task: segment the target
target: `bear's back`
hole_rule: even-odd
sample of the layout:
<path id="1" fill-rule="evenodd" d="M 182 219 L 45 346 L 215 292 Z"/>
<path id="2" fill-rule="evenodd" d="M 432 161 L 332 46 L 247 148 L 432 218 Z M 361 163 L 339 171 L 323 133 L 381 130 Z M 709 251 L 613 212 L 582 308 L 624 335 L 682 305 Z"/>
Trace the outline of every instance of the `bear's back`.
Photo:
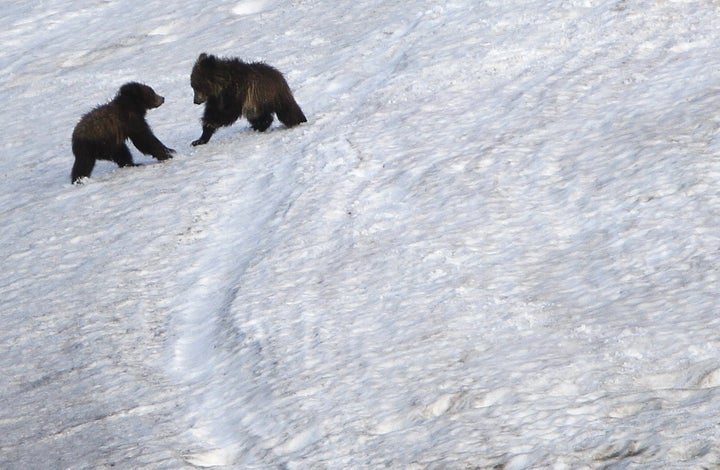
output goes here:
<path id="1" fill-rule="evenodd" d="M 125 130 L 127 126 L 122 112 L 113 101 L 104 105 L 100 105 L 84 115 L 82 117 L 74 129 L 72 137 L 73 141 L 80 140 L 85 140 L 100 141 L 106 144 L 120 144 L 126 139 Z"/>

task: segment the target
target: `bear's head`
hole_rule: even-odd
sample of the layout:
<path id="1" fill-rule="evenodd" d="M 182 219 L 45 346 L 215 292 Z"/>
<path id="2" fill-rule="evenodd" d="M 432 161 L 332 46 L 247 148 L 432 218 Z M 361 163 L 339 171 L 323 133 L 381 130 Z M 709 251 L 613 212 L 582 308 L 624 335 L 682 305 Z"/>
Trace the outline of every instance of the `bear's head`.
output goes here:
<path id="1" fill-rule="evenodd" d="M 220 62 L 215 56 L 201 53 L 196 61 L 191 73 L 191 86 L 194 92 L 193 104 L 203 104 L 212 96 L 217 96 L 221 91 L 225 81 L 222 74 L 222 68 Z"/>
<path id="2" fill-rule="evenodd" d="M 136 107 L 144 110 L 156 108 L 160 106 L 164 103 L 164 97 L 159 95 L 149 86 L 135 82 L 130 82 L 123 85 L 120 89 L 117 96 L 124 101 L 130 103 Z"/>

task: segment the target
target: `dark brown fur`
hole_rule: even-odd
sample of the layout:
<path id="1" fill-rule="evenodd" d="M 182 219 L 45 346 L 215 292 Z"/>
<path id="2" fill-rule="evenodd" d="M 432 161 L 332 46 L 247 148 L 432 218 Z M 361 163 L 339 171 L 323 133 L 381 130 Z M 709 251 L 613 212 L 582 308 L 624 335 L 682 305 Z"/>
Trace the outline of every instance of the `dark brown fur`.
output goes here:
<path id="1" fill-rule="evenodd" d="M 265 63 L 246 63 L 238 59 L 223 59 L 203 53 L 198 57 L 191 74 L 191 85 L 194 91 L 194 104 L 206 103 L 202 121 L 203 129 L 201 137 L 191 143 L 197 145 L 206 144 L 218 128 L 231 125 L 244 115 L 250 123 L 253 129 L 261 132 L 270 127 L 274 113 L 286 127 L 292 127 L 307 121 L 281 72 Z"/>
<path id="2" fill-rule="evenodd" d="M 157 139 L 145 119 L 147 110 L 159 107 L 164 102 L 164 98 L 156 93 L 151 87 L 133 81 L 122 86 L 113 100 L 106 104 L 99 106 L 83 116 L 72 133 L 72 147 L 75 158 L 71 176 L 72 183 L 78 183 L 82 178 L 89 177 L 97 160 L 111 160 L 121 167 L 134 165 L 133 159 L 125 140 L 130 139 L 138 150 L 159 160 L 172 158 L 173 149 L 168 148 Z"/>

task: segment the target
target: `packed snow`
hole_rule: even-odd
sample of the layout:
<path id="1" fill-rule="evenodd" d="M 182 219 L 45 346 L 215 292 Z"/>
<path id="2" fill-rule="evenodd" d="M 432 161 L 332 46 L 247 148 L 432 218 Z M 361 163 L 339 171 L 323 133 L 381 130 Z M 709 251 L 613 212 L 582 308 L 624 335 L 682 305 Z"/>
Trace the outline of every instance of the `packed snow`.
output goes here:
<path id="1" fill-rule="evenodd" d="M 49 0 L 4 2 L 0 19 L 0 93 L 4 134 L 0 165 L 0 469 L 358 468 L 445 469 L 720 468 L 720 58 L 720 3 L 714 0 L 494 0 L 408 1 L 250 0 L 190 1 Z M 202 107 L 194 106 L 188 75 L 199 52 L 264 61 L 283 71 L 309 121 L 291 130 L 276 122 L 267 133 L 253 132 L 245 119 L 219 131 L 205 147 L 189 146 L 201 134 Z M 147 116 L 157 136 L 178 154 L 162 164 L 130 148 L 140 166 L 120 169 L 101 161 L 85 185 L 70 185 L 72 129 L 83 113 L 106 101 L 127 81 L 144 81 L 167 99 Z"/>

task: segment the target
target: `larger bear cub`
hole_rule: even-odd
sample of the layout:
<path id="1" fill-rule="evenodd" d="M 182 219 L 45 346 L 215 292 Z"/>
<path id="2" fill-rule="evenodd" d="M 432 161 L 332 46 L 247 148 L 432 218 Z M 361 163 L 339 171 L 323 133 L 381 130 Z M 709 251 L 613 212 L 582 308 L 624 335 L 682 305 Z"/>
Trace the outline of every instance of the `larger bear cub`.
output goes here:
<path id="1" fill-rule="evenodd" d="M 191 74 L 191 85 L 194 91 L 194 104 L 206 104 L 202 121 L 202 135 L 192 145 L 201 145 L 207 143 L 218 128 L 231 125 L 244 115 L 253 129 L 262 132 L 269 128 L 273 120 L 274 113 L 286 127 L 292 127 L 307 121 L 281 72 L 265 63 L 246 63 L 238 59 L 223 59 L 203 53 L 198 57 Z"/>
<path id="2" fill-rule="evenodd" d="M 149 86 L 131 81 L 122 86 L 113 100 L 92 110 L 83 116 L 74 129 L 72 136 L 72 148 L 75 158 L 71 179 L 73 184 L 80 182 L 84 178 L 89 177 L 97 160 L 109 160 L 115 162 L 119 167 L 134 166 L 134 161 L 125 140 L 130 139 L 136 148 L 144 154 L 148 154 L 161 161 L 171 158 L 174 150 L 167 147 L 155 136 L 145 119 L 146 111 L 158 107 L 164 103 L 164 98 L 158 94 Z"/>

